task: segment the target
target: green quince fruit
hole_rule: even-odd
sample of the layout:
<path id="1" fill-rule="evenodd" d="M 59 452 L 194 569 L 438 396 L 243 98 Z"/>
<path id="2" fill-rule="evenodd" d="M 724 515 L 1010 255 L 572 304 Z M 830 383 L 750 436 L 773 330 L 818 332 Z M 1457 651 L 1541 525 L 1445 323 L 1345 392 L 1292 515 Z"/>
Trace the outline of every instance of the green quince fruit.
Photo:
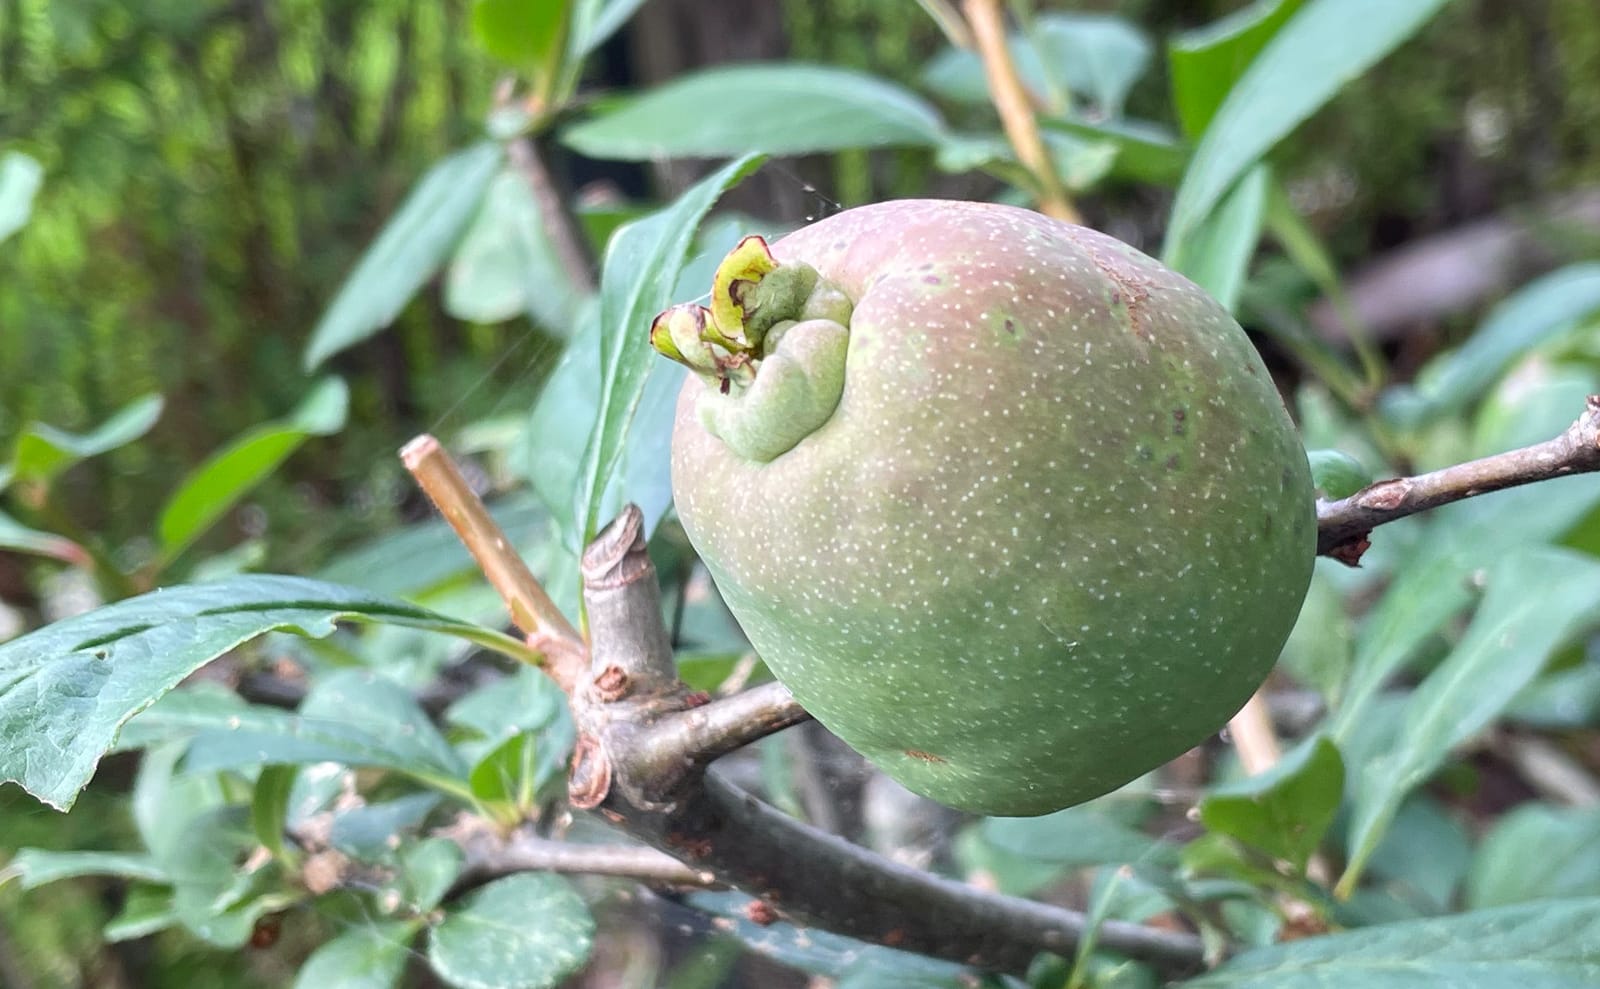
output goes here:
<path id="1" fill-rule="evenodd" d="M 1306 455 L 1265 367 L 1235 320 L 1193 283 L 1113 238 L 1018 208 L 965 202 L 895 201 L 842 212 L 768 245 L 747 237 L 719 269 L 708 306 L 682 305 L 659 316 L 650 334 L 658 350 L 692 368 L 678 405 L 673 444 L 673 488 L 681 522 L 751 643 L 810 713 L 889 775 L 913 790 L 952 806 L 995 816 L 1044 814 L 1105 793 L 1175 757 L 1221 727 L 1267 675 L 1292 627 L 1310 578 L 1316 543 L 1314 496 Z"/>

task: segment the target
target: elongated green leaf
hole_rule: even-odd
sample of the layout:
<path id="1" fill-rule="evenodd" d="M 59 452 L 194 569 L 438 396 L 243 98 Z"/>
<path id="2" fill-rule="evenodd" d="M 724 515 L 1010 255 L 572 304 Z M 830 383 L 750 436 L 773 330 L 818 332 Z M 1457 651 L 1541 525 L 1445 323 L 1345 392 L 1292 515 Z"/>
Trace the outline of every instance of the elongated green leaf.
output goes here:
<path id="1" fill-rule="evenodd" d="M 448 523 L 436 517 L 382 535 L 342 552 L 315 574 L 317 579 L 366 588 L 377 593 L 408 598 L 423 597 L 451 582 L 480 572 Z M 531 498 L 524 495 L 491 504 L 489 511 L 524 558 L 531 556 L 548 537 L 549 514 Z"/>
<path id="2" fill-rule="evenodd" d="M 605 261 L 601 287 L 600 396 L 598 419 L 588 444 L 576 500 L 576 518 L 583 520 L 581 545 L 587 543 L 596 530 L 603 496 L 621 459 L 631 421 L 639 403 L 655 352 L 649 347 L 648 328 L 655 315 L 675 300 L 670 297 L 697 227 L 719 195 L 756 169 L 763 159 L 749 155 L 730 163 L 696 184 L 668 208 L 625 226 L 613 238 Z"/>
<path id="3" fill-rule="evenodd" d="M 164 561 L 171 561 L 260 483 L 268 477 L 310 437 L 330 435 L 343 428 L 348 408 L 348 388 L 342 379 L 335 377 L 322 380 L 289 418 L 252 429 L 216 453 L 191 472 L 169 498 L 157 525 Z"/>
<path id="4" fill-rule="evenodd" d="M 61 852 L 34 848 L 25 848 L 16 852 L 0 873 L 0 885 L 15 876 L 22 889 L 30 889 L 61 880 L 86 876 L 108 876 L 152 882 L 165 882 L 168 877 L 159 864 L 146 854 L 98 851 Z"/>
<path id="5" fill-rule="evenodd" d="M 912 93 L 882 79 L 851 70 L 794 63 L 769 63 L 713 68 L 685 75 L 660 87 L 619 102 L 563 132 L 563 141 L 582 153 L 597 158 L 647 161 L 673 157 L 728 157 L 750 153 L 807 154 L 852 148 L 935 145 L 944 128 L 935 110 Z"/>
<path id="6" fill-rule="evenodd" d="M 130 885 L 119 913 L 107 923 L 102 932 L 108 943 L 137 939 L 177 925 L 179 921 L 172 903 L 173 895 L 170 886 L 135 883 Z"/>
<path id="7" fill-rule="evenodd" d="M 1600 263 L 1590 262 L 1570 265 L 1535 280 L 1495 307 L 1465 345 L 1430 364 L 1418 378 L 1417 389 L 1433 414 L 1453 414 L 1481 397 L 1499 375 L 1524 354 L 1582 320 L 1600 315 Z"/>
<path id="8" fill-rule="evenodd" d="M 456 986 L 504 989 L 550 989 L 584 966 L 593 947 L 594 923 L 583 901 L 564 878 L 550 874 L 522 874 L 500 879 L 479 889 L 460 902 L 431 934 L 427 959 L 440 976 Z"/>
<path id="9" fill-rule="evenodd" d="M 1370 989 L 1586 989 L 1600 981 L 1600 899 L 1579 899 L 1487 910 L 1440 918 L 1384 925 L 1361 930 L 1289 942 L 1245 952 L 1205 976 L 1183 984 L 1188 989 L 1328 989 L 1347 986 Z"/>
<path id="10" fill-rule="evenodd" d="M 589 55 L 624 25 L 643 4 L 646 0 L 576 0 L 573 29 L 569 44 L 569 61 L 576 63 Z"/>
<path id="11" fill-rule="evenodd" d="M 71 618 L 0 645 L 0 737 L 12 740 L 0 750 L 0 782 L 13 781 L 57 809 L 69 808 L 124 724 L 196 669 L 234 647 L 268 631 L 289 631 L 317 638 L 331 634 L 337 621 L 379 622 L 428 629 L 458 636 L 510 655 L 531 659 L 525 647 L 511 637 L 364 591 L 290 576 L 251 576 L 209 584 L 167 588 Z"/>
<path id="12" fill-rule="evenodd" d="M 288 854 L 284 839 L 290 799 L 298 773 L 298 767 L 287 765 L 264 766 L 258 777 L 251 805 L 251 821 L 257 840 L 276 857 L 283 858 Z"/>
<path id="13" fill-rule="evenodd" d="M 397 891 L 409 912 L 419 915 L 424 915 L 435 908 L 443 899 L 462 871 L 465 859 L 461 847 L 451 840 L 436 837 L 421 840 L 403 847 L 397 856 L 398 872 L 396 879 Z"/>
<path id="14" fill-rule="evenodd" d="M 1266 166 L 1257 166 L 1245 175 L 1167 262 L 1205 289 L 1228 310 L 1234 311 L 1262 230 L 1270 176 Z"/>
<path id="15" fill-rule="evenodd" d="M 1152 47 L 1143 32 L 1123 18 L 1098 14 L 1051 12 L 1032 18 L 1030 34 L 1011 33 L 1007 44 L 1020 77 L 1029 90 L 1044 97 L 1053 116 L 1063 115 L 1070 109 L 1063 96 L 1068 93 L 1079 103 L 1087 103 L 1094 119 L 1113 120 L 1120 118 L 1128 93 L 1148 67 Z M 950 101 L 979 104 L 991 102 L 982 60 L 971 50 L 951 47 L 931 59 L 922 72 L 922 82 L 937 95 Z"/>
<path id="16" fill-rule="evenodd" d="M 365 253 L 314 329 L 303 360 L 306 369 L 314 369 L 329 357 L 365 339 L 391 323 L 422 286 L 438 271 L 476 212 L 493 175 L 498 171 L 504 154 L 500 145 L 487 141 L 445 158 L 422 178 Z"/>
<path id="17" fill-rule="evenodd" d="M 27 527 L 0 511 L 0 551 L 10 551 L 53 558 L 75 566 L 88 566 L 91 562 L 91 556 L 85 548 L 70 539 Z"/>
<path id="18" fill-rule="evenodd" d="M 1298 746 L 1293 752 L 1265 773 L 1214 789 L 1200 804 L 1200 818 L 1207 828 L 1232 837 L 1302 870 L 1331 824 L 1341 802 L 1344 785 L 1344 766 L 1337 748 L 1326 737 L 1317 736 Z"/>
<path id="19" fill-rule="evenodd" d="M 1056 131 L 1090 141 L 1108 143 L 1116 148 L 1117 153 L 1108 173 L 1119 178 L 1165 186 L 1175 186 L 1181 178 L 1188 159 L 1188 150 L 1165 128 L 1148 122 L 1127 120 L 1090 123 L 1073 119 L 1043 118 L 1039 124 L 1048 131 Z"/>
<path id="20" fill-rule="evenodd" d="M 1357 459 L 1341 451 L 1324 449 L 1307 451 L 1315 488 L 1328 498 L 1337 499 L 1347 497 L 1372 483 L 1372 474 Z"/>
<path id="21" fill-rule="evenodd" d="M 177 709 L 155 706 L 140 718 L 141 730 L 198 733 L 184 766 L 189 772 L 230 769 L 261 765 L 300 765 L 329 762 L 389 769 L 405 773 L 443 791 L 466 796 L 466 768 L 407 691 L 366 671 L 344 670 L 318 682 L 297 714 L 260 705 L 233 711 L 222 707 Z"/>
<path id="22" fill-rule="evenodd" d="M 9 480 L 13 483 L 23 481 L 46 482 L 82 460 L 101 455 L 133 442 L 147 433 L 159 418 L 164 404 L 161 396 L 153 394 L 137 399 L 125 406 L 97 428 L 82 434 L 74 434 L 40 423 L 29 423 L 17 437 L 10 467 Z"/>
<path id="23" fill-rule="evenodd" d="M 1234 86 L 1202 137 L 1175 200 L 1164 253 L 1172 257 L 1233 184 L 1280 140 L 1324 104 L 1344 86 L 1421 28 L 1448 0 L 1311 0 L 1273 37 Z"/>
<path id="24" fill-rule="evenodd" d="M 1170 42 L 1168 53 L 1174 103 L 1185 134 L 1198 138 L 1256 56 L 1302 4 L 1302 0 L 1260 0 L 1253 4 L 1199 29 L 1182 34 Z"/>
<path id="25" fill-rule="evenodd" d="M 1451 750 L 1491 722 L 1543 668 L 1551 653 L 1575 632 L 1600 620 L 1600 561 L 1566 551 L 1540 547 L 1508 556 L 1490 570 L 1485 598 L 1460 644 L 1412 695 L 1398 739 L 1388 752 L 1365 767 L 1356 789 L 1350 839 L 1351 857 L 1340 887 L 1351 889 L 1404 797 L 1442 765 Z"/>
<path id="26" fill-rule="evenodd" d="M 314 951 L 301 968 L 294 983 L 294 989 L 391 989 L 399 984 L 410 955 L 409 942 L 420 925 L 417 921 L 387 921 L 353 926 Z"/>
<path id="27" fill-rule="evenodd" d="M 539 76 L 552 73 L 558 67 L 551 63 L 559 58 L 565 47 L 569 0 L 475 0 L 471 16 L 472 30 L 480 45 L 494 57 L 514 68 Z"/>
<path id="28" fill-rule="evenodd" d="M 587 297 L 568 278 L 559 260 L 544 217 L 525 177 L 508 169 L 493 178 L 483 204 L 450 263 L 445 282 L 443 300 L 446 310 L 458 318 L 485 323 L 499 322 L 526 313 L 555 336 L 571 337 L 579 322 Z"/>
<path id="29" fill-rule="evenodd" d="M 1474 909 L 1539 900 L 1578 896 L 1600 896 L 1600 810 L 1593 807 L 1557 808 L 1542 804 L 1531 804 L 1518 808 L 1499 820 L 1481 844 L 1468 875 L 1467 902 Z"/>
<path id="30" fill-rule="evenodd" d="M 20 152 L 10 151 L 0 156 L 0 242 L 4 241 L 24 225 L 31 213 L 34 199 L 42 183 L 43 169 L 36 160 Z"/>

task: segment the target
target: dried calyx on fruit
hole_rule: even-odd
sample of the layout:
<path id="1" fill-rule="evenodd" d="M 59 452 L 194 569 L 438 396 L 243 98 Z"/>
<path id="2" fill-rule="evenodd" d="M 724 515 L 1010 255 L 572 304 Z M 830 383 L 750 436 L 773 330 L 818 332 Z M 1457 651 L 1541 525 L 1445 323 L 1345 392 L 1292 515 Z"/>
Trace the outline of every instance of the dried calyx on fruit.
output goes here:
<path id="1" fill-rule="evenodd" d="M 769 245 L 749 237 L 717 269 L 709 307 L 678 306 L 657 317 L 650 336 L 658 351 L 692 368 L 679 402 L 673 447 L 674 495 L 682 522 L 738 621 L 771 669 L 822 723 L 907 787 L 954 806 L 990 814 L 1040 814 L 1093 797 L 1141 775 L 1217 730 L 1267 674 L 1296 617 L 1315 555 L 1314 499 L 1304 450 L 1259 358 L 1232 317 L 1192 283 L 1117 240 L 1020 209 L 988 204 L 903 200 L 843 212 Z"/>

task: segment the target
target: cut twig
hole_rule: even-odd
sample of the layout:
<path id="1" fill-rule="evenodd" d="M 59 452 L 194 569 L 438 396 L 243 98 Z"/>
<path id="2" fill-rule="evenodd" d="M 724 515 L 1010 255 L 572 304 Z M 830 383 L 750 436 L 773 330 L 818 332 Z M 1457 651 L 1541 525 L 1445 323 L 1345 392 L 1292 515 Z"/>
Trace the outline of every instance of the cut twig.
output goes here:
<path id="1" fill-rule="evenodd" d="M 1281 758 L 1281 749 L 1263 693 L 1258 690 L 1238 713 L 1229 721 L 1228 730 L 1241 765 L 1247 775 L 1255 776 L 1273 767 Z"/>
<path id="2" fill-rule="evenodd" d="M 502 596 L 514 625 L 526 635 L 529 645 L 545 654 L 547 671 L 564 691 L 572 691 L 582 676 L 586 649 L 580 636 L 548 596 L 436 438 L 424 433 L 411 441 L 401 450 L 402 462 L 467 547 L 490 583 Z"/>
<path id="3" fill-rule="evenodd" d="M 1463 499 L 1504 489 L 1563 476 L 1600 470 L 1600 396 L 1589 396 L 1584 412 L 1563 434 L 1545 442 L 1415 476 L 1378 481 L 1344 499 L 1318 502 L 1318 553 L 1355 565 L 1365 547 L 1367 535 L 1378 526 Z"/>
<path id="4" fill-rule="evenodd" d="M 1065 191 L 1040 133 L 1028 95 L 1019 76 L 1008 46 L 1001 0 L 964 0 L 963 10 L 984 66 L 992 101 L 1001 120 L 1002 126 L 1022 165 L 1029 171 L 1037 188 L 1040 212 L 1073 223 L 1081 223 L 1081 217 Z"/>

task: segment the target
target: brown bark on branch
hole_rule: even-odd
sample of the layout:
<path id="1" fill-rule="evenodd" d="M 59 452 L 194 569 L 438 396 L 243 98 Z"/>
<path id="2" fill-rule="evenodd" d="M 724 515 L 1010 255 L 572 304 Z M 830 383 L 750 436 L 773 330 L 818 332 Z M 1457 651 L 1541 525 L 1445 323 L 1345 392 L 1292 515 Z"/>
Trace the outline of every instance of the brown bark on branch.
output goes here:
<path id="1" fill-rule="evenodd" d="M 1367 535 L 1377 526 L 1456 501 L 1499 490 L 1563 476 L 1600 470 L 1600 396 L 1589 396 L 1584 412 L 1563 434 L 1545 442 L 1415 476 L 1378 481 L 1346 498 L 1318 503 L 1318 552 L 1354 565 L 1365 548 Z"/>

